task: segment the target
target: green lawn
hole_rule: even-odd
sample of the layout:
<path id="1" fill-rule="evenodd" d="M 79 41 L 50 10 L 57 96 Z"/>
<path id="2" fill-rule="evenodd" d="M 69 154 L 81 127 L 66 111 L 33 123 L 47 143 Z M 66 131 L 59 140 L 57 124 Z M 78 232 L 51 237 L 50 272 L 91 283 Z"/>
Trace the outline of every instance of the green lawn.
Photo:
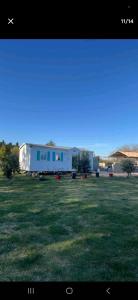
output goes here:
<path id="1" fill-rule="evenodd" d="M 125 178 L 97 178 L 93 177 L 83 180 L 79 179 L 73 180 L 65 176 L 61 181 L 56 181 L 53 176 L 49 176 L 46 181 L 39 181 L 33 178 L 21 175 L 17 175 L 13 180 L 8 180 L 1 176 L 0 179 L 0 281 L 138 281 L 138 178 L 134 177 L 129 179 Z"/>

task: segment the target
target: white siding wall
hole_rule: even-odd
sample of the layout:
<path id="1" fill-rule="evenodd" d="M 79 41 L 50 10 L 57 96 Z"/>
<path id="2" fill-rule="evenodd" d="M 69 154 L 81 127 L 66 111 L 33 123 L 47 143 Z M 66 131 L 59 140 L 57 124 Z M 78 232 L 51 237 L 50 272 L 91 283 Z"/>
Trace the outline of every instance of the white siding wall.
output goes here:
<path id="1" fill-rule="evenodd" d="M 29 145 L 26 145 L 26 144 L 20 149 L 19 154 L 19 161 L 20 169 L 23 170 L 29 171 L 30 169 L 30 149 Z"/>
<path id="2" fill-rule="evenodd" d="M 68 150 L 56 149 L 51 149 L 44 147 L 31 146 L 31 158 L 30 171 L 71 171 L 72 169 L 72 158 Z M 63 152 L 63 161 L 59 160 L 57 160 L 53 161 L 52 153 L 54 152 L 57 154 Z M 48 152 L 49 150 L 50 154 L 50 161 L 41 159 L 41 154 L 44 154 Z M 40 160 L 37 160 L 37 151 L 40 151 Z"/>

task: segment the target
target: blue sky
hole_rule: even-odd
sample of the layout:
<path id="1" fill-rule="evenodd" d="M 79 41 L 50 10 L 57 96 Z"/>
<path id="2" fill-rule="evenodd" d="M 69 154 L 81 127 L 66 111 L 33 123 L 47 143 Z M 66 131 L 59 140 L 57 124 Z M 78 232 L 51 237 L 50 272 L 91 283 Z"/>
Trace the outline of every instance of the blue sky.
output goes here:
<path id="1" fill-rule="evenodd" d="M 82 146 L 94 151 L 98 155 L 107 155 L 115 149 L 125 144 L 138 144 L 138 40 L 0 40 L 0 140 L 4 139 L 7 142 L 22 142 L 40 143 L 44 144 L 51 139 L 55 141 L 57 145 L 70 146 Z"/>

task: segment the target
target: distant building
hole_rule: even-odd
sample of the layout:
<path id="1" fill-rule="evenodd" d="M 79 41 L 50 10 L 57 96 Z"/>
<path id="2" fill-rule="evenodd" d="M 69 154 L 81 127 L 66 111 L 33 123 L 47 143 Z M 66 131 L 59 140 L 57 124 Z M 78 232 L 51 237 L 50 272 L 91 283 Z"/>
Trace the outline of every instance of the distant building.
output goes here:
<path id="1" fill-rule="evenodd" d="M 99 162 L 99 167 L 104 168 L 106 167 L 106 163 L 104 162 Z"/>
<path id="2" fill-rule="evenodd" d="M 129 159 L 133 160 L 134 164 L 137 170 L 138 166 L 138 151 L 117 151 L 113 153 L 110 155 L 111 159 L 112 157 L 114 161 L 113 166 L 115 172 L 119 172 L 121 171 L 121 167 L 120 162 L 124 159 Z"/>
<path id="3" fill-rule="evenodd" d="M 138 151 L 118 151 L 114 152 L 111 156 L 110 154 L 110 157 L 113 157 L 118 159 L 125 158 L 130 158 L 138 160 Z"/>
<path id="4" fill-rule="evenodd" d="M 73 170 L 72 165 L 72 157 L 78 154 L 80 154 L 80 156 L 83 151 L 88 151 L 90 162 L 90 170 L 92 171 L 94 170 L 95 156 L 93 151 L 90 151 L 83 148 L 72 147 L 68 147 L 52 146 L 36 144 L 25 143 L 20 146 L 19 151 L 19 159 L 20 169 L 25 171 L 36 172 L 46 172 L 67 171 L 71 171 Z"/>

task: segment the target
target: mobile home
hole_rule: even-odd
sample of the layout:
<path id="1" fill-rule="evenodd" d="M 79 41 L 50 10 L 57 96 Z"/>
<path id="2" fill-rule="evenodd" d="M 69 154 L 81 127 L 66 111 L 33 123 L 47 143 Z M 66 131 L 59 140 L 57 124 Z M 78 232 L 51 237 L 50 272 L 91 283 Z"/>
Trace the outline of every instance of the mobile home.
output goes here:
<path id="1" fill-rule="evenodd" d="M 19 159 L 20 169 L 25 171 L 36 172 L 44 172 L 71 171 L 73 170 L 72 165 L 72 159 L 73 155 L 81 154 L 83 150 L 84 151 L 88 151 L 89 155 L 91 170 L 93 170 L 94 164 L 93 165 L 94 157 L 94 153 L 93 151 L 89 151 L 85 149 L 74 147 L 68 147 L 52 146 L 35 144 L 25 143 L 20 146 L 19 153 Z"/>

